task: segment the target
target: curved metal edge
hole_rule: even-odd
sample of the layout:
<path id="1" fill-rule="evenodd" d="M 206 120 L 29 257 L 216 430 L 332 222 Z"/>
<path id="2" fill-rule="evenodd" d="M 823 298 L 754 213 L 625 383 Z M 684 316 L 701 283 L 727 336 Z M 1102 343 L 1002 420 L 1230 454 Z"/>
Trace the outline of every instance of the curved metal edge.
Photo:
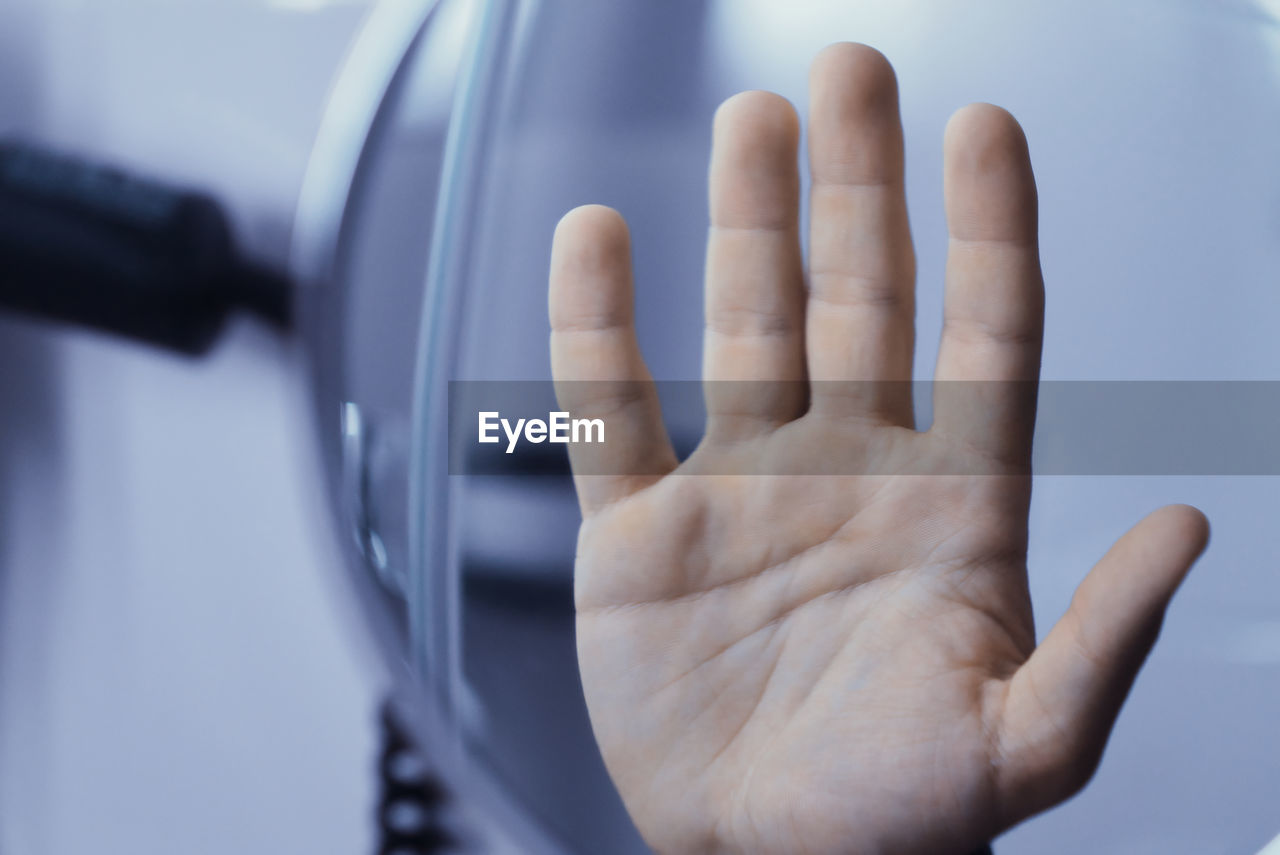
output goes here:
<path id="1" fill-rule="evenodd" d="M 360 169 L 366 158 L 368 142 L 398 79 L 412 57 L 412 49 L 426 28 L 440 0 L 381 0 L 370 12 L 336 76 L 304 176 L 294 221 L 289 273 L 296 285 L 296 309 L 311 389 L 312 417 L 331 510 L 340 533 L 346 535 L 351 529 L 353 511 L 343 493 L 344 453 L 344 358 L 347 342 L 343 334 L 344 296 L 339 281 L 343 234 L 349 227 L 350 203 L 358 191 Z M 366 632 L 391 668 L 394 681 L 401 682 L 412 667 L 407 655 L 407 646 L 386 591 L 379 590 L 372 572 L 363 572 L 365 557 L 354 538 L 340 537 L 348 586 L 366 618 Z"/>
<path id="2" fill-rule="evenodd" d="M 366 149 L 366 144 L 397 76 L 409 60 L 414 45 L 441 0 L 381 0 L 369 14 L 336 76 L 305 171 L 294 220 L 289 262 L 290 272 L 302 287 L 332 284 L 338 262 L 338 248 L 347 208 Z"/>
<path id="3" fill-rule="evenodd" d="M 399 76 L 411 60 L 413 51 L 441 0 L 383 0 L 371 11 L 337 75 L 304 176 L 297 207 L 290 250 L 290 275 L 299 287 L 298 310 L 311 377 L 314 424 L 330 499 L 349 572 L 344 574 L 367 620 L 365 629 L 381 653 L 391 679 L 391 703 L 460 799 L 453 807 L 461 823 L 465 850 L 500 855 L 560 855 L 569 851 L 492 776 L 465 759 L 454 726 L 452 697 L 444 705 L 439 691 L 422 678 L 412 640 L 400 634 L 387 597 L 350 532 L 351 512 L 343 497 L 344 450 L 344 415 L 351 417 L 343 394 L 343 354 L 347 344 L 342 333 L 343 305 L 338 280 L 342 263 L 342 238 L 349 226 L 349 203 L 359 194 L 359 174 L 368 154 L 368 145 Z M 428 389 L 440 390 L 438 382 L 426 383 L 431 345 L 420 338 L 416 411 L 421 413 L 433 399 Z M 417 496 L 413 511 L 422 512 L 426 486 L 424 460 L 412 468 Z M 442 197 L 432 250 L 446 248 L 449 236 L 441 232 L 439 215 L 453 208 Z M 424 308 L 423 335 L 438 333 L 439 314 L 432 318 Z M 450 652 L 450 688 L 458 689 L 458 651 Z M 511 0 L 485 1 L 487 13 L 509 6 Z M 460 69 L 460 75 L 477 75 L 480 58 L 471 53 L 472 70 Z M 441 268 L 432 279 L 436 287 L 444 287 L 445 274 Z"/>
<path id="4" fill-rule="evenodd" d="M 340 281 L 343 235 L 349 228 L 350 204 L 358 193 L 360 170 L 368 155 L 368 143 L 394 89 L 440 0 L 381 0 L 372 8 L 337 72 L 304 175 L 296 207 L 289 257 L 289 274 L 297 288 L 295 299 L 309 379 L 315 442 L 341 556 L 344 581 L 355 603 L 346 606 L 361 617 L 359 629 L 376 649 L 390 683 L 393 703 L 420 716 L 427 707 L 418 690 L 408 642 L 395 617 L 393 604 L 379 584 L 351 532 L 353 517 L 343 492 L 344 473 L 348 473 L 344 454 L 345 426 L 344 354 L 348 343 L 343 334 L 344 294 Z M 425 720 L 416 732 L 420 739 L 433 729 L 433 723 Z"/>
<path id="5" fill-rule="evenodd" d="M 435 567 L 457 565 L 457 520 L 450 511 L 458 485 L 447 469 L 448 425 L 437 416 L 448 407 L 448 386 L 461 338 L 458 316 L 466 310 L 464 282 L 471 250 L 469 243 L 484 195 L 486 149 L 505 86 L 514 41 L 519 42 L 538 0 L 484 0 L 455 96 L 454 114 L 448 135 L 427 270 L 417 359 L 410 470 L 411 538 L 409 572 L 413 658 L 418 664 L 435 663 L 441 670 L 416 683 L 408 692 L 441 713 L 450 737 L 433 742 L 445 752 L 444 763 L 459 772 L 454 784 L 469 801 L 463 816 L 472 816 L 471 828 L 479 831 L 479 851 L 499 855 L 561 855 L 571 851 L 552 828 L 507 790 L 497 773 L 469 755 L 456 728 L 475 716 L 462 668 L 459 634 L 460 593 L 455 575 L 432 572 Z"/>

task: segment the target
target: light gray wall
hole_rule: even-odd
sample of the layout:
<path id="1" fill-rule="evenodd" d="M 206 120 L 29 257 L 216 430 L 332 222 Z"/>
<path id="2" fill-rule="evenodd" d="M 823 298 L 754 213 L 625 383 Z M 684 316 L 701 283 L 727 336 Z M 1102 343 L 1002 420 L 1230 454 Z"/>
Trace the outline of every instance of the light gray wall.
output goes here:
<path id="1" fill-rule="evenodd" d="M 252 323 L 237 323 L 209 358 L 190 361 L 93 335 L 0 318 L 0 851 L 17 855 L 370 852 L 380 672 L 340 608 L 341 579 L 311 436 L 305 374 L 293 346 Z M 0 130 L 115 161 L 148 174 L 208 187 L 231 204 L 242 243 L 266 260 L 284 260 L 292 208 L 329 81 L 364 10 L 358 2 L 305 13 L 260 2 L 128 3 L 9 0 L 0 5 Z"/>

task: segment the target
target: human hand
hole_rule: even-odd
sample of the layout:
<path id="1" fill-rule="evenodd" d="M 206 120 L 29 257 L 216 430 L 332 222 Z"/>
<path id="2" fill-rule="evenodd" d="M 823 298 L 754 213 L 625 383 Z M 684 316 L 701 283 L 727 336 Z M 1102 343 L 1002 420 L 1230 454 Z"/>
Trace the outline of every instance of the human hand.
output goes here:
<path id="1" fill-rule="evenodd" d="M 608 768 L 641 834 L 660 853 L 966 853 L 1017 822 L 1070 796 L 1090 778 L 1130 685 L 1157 635 L 1166 605 L 1208 538 L 1204 517 L 1185 505 L 1159 509 L 1120 539 L 1081 584 L 1068 611 L 1037 647 L 1025 569 L 1031 438 L 1041 344 L 1043 291 L 1037 248 L 1036 193 L 1025 140 L 1013 117 L 990 105 L 972 105 L 955 114 L 946 130 L 944 184 L 950 241 L 933 426 L 918 433 L 911 409 L 914 264 L 904 199 L 902 136 L 895 78 L 885 58 L 863 45 L 835 45 L 818 56 L 811 73 L 809 144 L 812 185 L 808 287 L 802 264 L 798 224 L 797 117 L 784 99 L 758 91 L 730 98 L 716 116 L 711 175 L 704 362 L 708 415 L 706 438 L 688 460 L 678 464 L 632 327 L 629 240 L 622 218 L 606 208 L 571 211 L 557 229 L 551 270 L 552 361 L 562 406 L 576 415 L 604 415 L 611 434 L 607 447 L 570 446 L 583 514 L 575 576 L 579 662 L 592 723 Z"/>

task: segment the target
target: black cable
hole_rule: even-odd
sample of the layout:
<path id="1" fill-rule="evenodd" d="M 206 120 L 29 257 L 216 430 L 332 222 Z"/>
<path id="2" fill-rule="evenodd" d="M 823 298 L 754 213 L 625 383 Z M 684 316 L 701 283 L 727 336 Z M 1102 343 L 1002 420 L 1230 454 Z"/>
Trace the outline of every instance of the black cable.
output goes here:
<path id="1" fill-rule="evenodd" d="M 236 252 L 227 217 L 216 201 L 209 196 L 144 180 L 115 169 L 13 141 L 0 141 L 0 308 L 95 328 L 190 353 L 202 352 L 212 343 L 230 310 L 241 306 L 283 327 L 290 323 L 292 290 L 284 276 L 246 262 Z"/>
<path id="2" fill-rule="evenodd" d="M 382 741 L 378 764 L 380 787 L 378 810 L 378 824 L 380 832 L 377 855 L 441 855 L 455 851 L 455 840 L 446 830 L 443 813 L 449 797 L 442 783 L 431 773 L 429 765 L 397 721 L 389 703 L 384 705 L 381 717 Z"/>

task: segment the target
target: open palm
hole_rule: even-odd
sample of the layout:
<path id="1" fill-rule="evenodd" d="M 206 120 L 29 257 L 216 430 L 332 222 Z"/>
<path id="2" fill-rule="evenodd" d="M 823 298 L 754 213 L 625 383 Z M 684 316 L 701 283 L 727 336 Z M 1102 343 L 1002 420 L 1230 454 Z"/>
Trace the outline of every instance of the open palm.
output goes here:
<path id="1" fill-rule="evenodd" d="M 1039 370 L 1043 293 L 1036 243 L 1036 195 L 1025 140 L 1013 117 L 995 107 L 974 104 L 954 116 L 946 133 L 945 194 L 950 234 L 945 316 L 931 428 L 915 430 L 910 390 L 914 344 L 914 265 L 903 188 L 902 134 L 893 71 L 880 54 L 860 45 L 836 45 L 819 55 L 811 75 L 809 149 L 812 178 L 809 271 L 805 277 L 799 236 L 798 120 L 787 101 L 762 92 L 736 95 L 717 113 L 712 167 L 704 373 L 708 414 L 706 438 L 688 461 L 677 462 L 634 334 L 627 230 L 617 213 L 595 206 L 572 211 L 557 230 L 551 274 L 552 358 L 562 405 L 574 414 L 604 418 L 610 442 L 570 448 L 583 513 L 576 570 L 579 660 L 588 707 L 606 763 L 642 835 L 662 853 L 967 853 L 1010 825 L 1071 795 L 1089 778 L 1130 684 L 1155 639 L 1165 607 L 1208 535 L 1200 512 L 1179 505 L 1155 512 L 1120 540 L 1081 585 L 1070 610 L 1037 647 L 1025 565 L 1035 381 Z"/>

